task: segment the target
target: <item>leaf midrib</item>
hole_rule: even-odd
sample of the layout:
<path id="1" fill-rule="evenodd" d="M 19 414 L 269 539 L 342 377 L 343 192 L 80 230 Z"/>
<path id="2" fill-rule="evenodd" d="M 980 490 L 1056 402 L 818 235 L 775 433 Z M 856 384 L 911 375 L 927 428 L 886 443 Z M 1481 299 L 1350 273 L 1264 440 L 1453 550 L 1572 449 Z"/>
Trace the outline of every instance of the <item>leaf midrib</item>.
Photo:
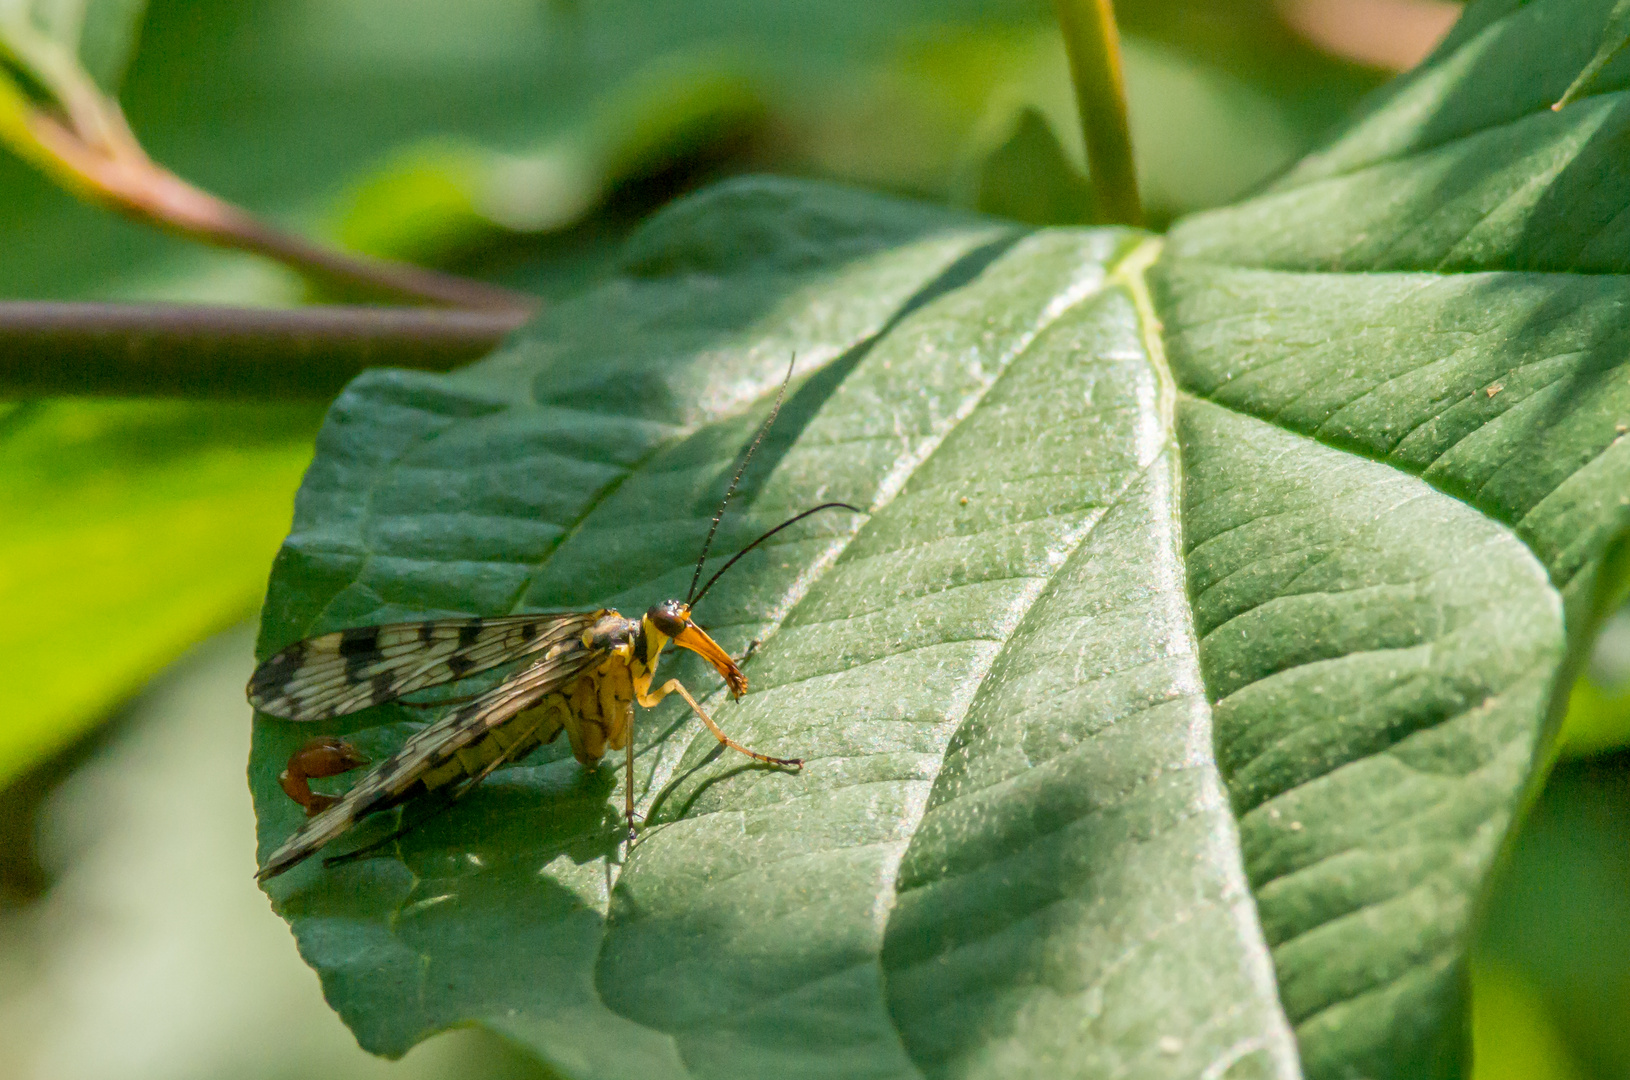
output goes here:
<path id="1" fill-rule="evenodd" d="M 878 483 L 878 497 L 867 513 L 873 517 L 903 492 L 912 476 L 935 455 L 963 421 L 974 415 L 989 394 L 1044 333 L 1072 310 L 1118 287 L 1130 294 L 1149 361 L 1154 365 L 1160 387 L 1165 450 L 1156 452 L 1153 461 L 1176 449 L 1172 437 L 1173 382 L 1158 343 L 1159 326 L 1143 275 L 1159 254 L 1162 241 L 1151 237 L 1122 255 L 1091 288 L 1064 293 L 1044 309 L 1041 317 L 1002 359 L 992 379 L 967 397 L 942 428 L 906 455 Z M 760 636 L 766 645 L 787 621 L 817 581 L 833 566 L 859 534 L 863 524 L 844 537 L 814 574 L 805 576 L 798 597 L 787 596 L 776 606 L 783 612 Z M 1099 524 L 1147 474 L 1151 465 L 1146 463 L 1131 472 L 1112 497 L 1100 507 L 1085 508 L 1085 518 L 1068 552 L 1078 551 Z M 954 641 L 940 641 L 887 654 L 893 656 L 942 645 L 982 641 L 996 646 L 983 673 L 965 696 L 960 715 L 942 718 L 935 725 L 959 726 L 1002 650 L 1011 644 L 1012 634 L 1000 639 L 972 636 Z M 648 813 L 651 804 L 662 799 L 686 746 L 667 749 L 678 740 L 666 739 L 651 772 L 652 785 L 640 801 L 641 810 Z M 1007 621 L 1016 629 L 1037 600 L 1045 594 L 1048 578 L 1020 574 L 1008 580 L 1040 581 L 1040 585 L 1025 600 L 1024 609 Z M 922 1079 L 923 1073 L 907 1050 L 903 1035 L 890 1017 L 889 1024 L 902 1060 L 909 1063 L 912 1075 Z M 881 984 L 888 982 L 880 953 L 843 971 L 870 966 Z M 682 811 L 684 820 L 699 820 L 719 814 L 742 816 L 744 811 L 733 809 L 709 810 L 693 815 L 686 806 Z M 908 841 L 890 840 L 851 846 L 868 848 L 900 846 L 902 855 Z M 860 788 L 872 783 L 898 784 L 898 780 L 846 784 L 846 788 Z M 706 706 L 715 703 L 724 692 L 722 687 L 703 701 Z M 817 676 L 805 676 L 779 686 L 795 686 Z M 939 596 L 964 586 L 959 585 L 929 595 Z M 839 973 L 825 972 L 818 979 L 825 980 Z M 800 990 L 812 983 L 800 982 L 792 990 Z M 598 995 L 602 1003 L 616 1011 L 603 995 Z M 898 872 L 898 863 L 889 874 L 891 880 Z M 685 1053 L 676 1046 L 682 1061 Z M 1068 553 L 1058 566 L 1068 561 Z"/>

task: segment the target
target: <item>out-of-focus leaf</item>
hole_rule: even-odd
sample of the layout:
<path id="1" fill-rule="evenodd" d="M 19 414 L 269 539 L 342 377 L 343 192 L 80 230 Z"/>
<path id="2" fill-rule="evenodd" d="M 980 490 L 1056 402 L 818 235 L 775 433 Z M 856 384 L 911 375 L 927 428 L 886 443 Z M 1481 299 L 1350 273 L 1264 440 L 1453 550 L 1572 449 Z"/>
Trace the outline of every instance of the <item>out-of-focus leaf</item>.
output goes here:
<path id="1" fill-rule="evenodd" d="M 886 63 L 860 69 L 793 133 L 804 137 L 801 153 L 813 170 L 968 206 L 1016 212 L 1021 220 L 1052 224 L 1089 221 L 1090 202 L 1063 203 L 1060 197 L 1085 181 L 1086 163 L 1064 50 L 1055 28 L 1045 27 L 1028 32 L 940 34 L 912 41 Z M 1183 55 L 1166 44 L 1129 37 L 1123 43 L 1134 151 L 1146 205 L 1156 221 L 1239 197 L 1288 165 L 1334 117 L 1326 114 L 1317 122 L 1203 58 Z M 1049 137 L 1063 156 L 1043 147 Z"/>
<path id="2" fill-rule="evenodd" d="M 1564 731 L 1563 752 L 1576 756 L 1590 756 L 1612 748 L 1630 745 L 1630 687 L 1623 682 L 1607 688 L 1588 676 L 1577 683 L 1571 696 Z"/>
<path id="3" fill-rule="evenodd" d="M 1020 110 L 1010 137 L 981 163 L 976 204 L 979 210 L 1024 223 L 1055 224 L 1091 220 L 1094 198 L 1089 180 L 1069 161 L 1052 128 L 1037 110 L 1027 107 Z"/>
<path id="4" fill-rule="evenodd" d="M 1472 965 L 1474 1067 L 1469 1080 L 1587 1080 L 1574 1059 L 1567 1042 L 1550 1016 L 1546 1000 L 1524 974 L 1499 961 L 1479 956 Z M 1539 925 L 1545 925 L 1547 913 L 1536 913 Z"/>
<path id="5" fill-rule="evenodd" d="M 73 741 L 193 642 L 253 610 L 269 558 L 289 519 L 291 497 L 308 458 L 317 415 L 309 406 L 230 407 L 152 403 L 51 402 L 8 406 L 0 424 L 0 612 L 0 672 L 15 689 L 0 720 L 0 786 Z"/>
<path id="6" fill-rule="evenodd" d="M 1587 756 L 1630 744 L 1630 608 L 1621 610 L 1605 623 L 1593 647 L 1589 663 L 1571 693 L 1563 730 L 1563 753 L 1577 756 Z"/>
<path id="7" fill-rule="evenodd" d="M 1600 758 L 1565 762 L 1559 766 L 1524 824 L 1489 901 L 1487 923 L 1478 943 L 1477 992 L 1484 991 L 1483 971 L 1488 968 L 1517 982 L 1526 1001 L 1519 1003 L 1563 1041 L 1581 1076 L 1606 1078 L 1630 1074 L 1630 1031 L 1623 1022 L 1630 1005 L 1630 921 L 1623 916 L 1630 889 L 1630 755 L 1621 752 Z M 1478 1035 L 1495 1047 L 1517 1040 L 1511 1026 Z M 1520 1074 L 1479 1068 L 1475 1080 Z"/>
<path id="8" fill-rule="evenodd" d="M 594 207 L 604 172 L 615 185 L 683 156 L 722 149 L 709 141 L 722 130 L 708 121 L 757 107 L 737 91 L 774 85 L 780 102 L 816 103 L 854 63 L 885 54 L 909 27 L 980 22 L 1035 25 L 1049 17 L 1043 0 L 899 4 L 761 3 L 629 2 L 564 5 L 485 0 L 455 6 L 368 0 L 335 4 L 250 4 L 161 0 L 151 5 L 121 101 L 152 157 L 178 174 L 257 212 L 309 230 L 347 221 L 361 240 L 408 252 L 437 247 L 470 225 L 462 200 L 431 200 L 398 241 L 346 194 L 362 188 L 399 193 L 425 177 L 427 139 L 462 149 L 434 169 L 462 182 L 464 147 L 487 162 L 520 159 L 517 169 L 482 170 L 473 195 L 502 219 L 558 221 L 569 205 Z M 0 161 L 0 294 L 15 296 L 151 295 L 181 279 L 203 284 L 213 275 L 175 272 L 175 262 L 239 268 L 244 262 L 192 255 L 177 241 L 75 207 Z M 734 121 L 725 125 L 723 150 L 736 152 Z M 390 175 L 393 162 L 405 162 L 409 176 L 400 184 Z M 667 112 L 655 107 L 653 87 L 666 95 Z M 253 299 L 252 284 L 233 298 Z"/>
<path id="9" fill-rule="evenodd" d="M 147 0 L 52 0 L 56 3 L 76 5 L 82 11 L 80 32 L 78 38 L 78 53 L 81 63 L 103 89 L 113 93 L 118 89 L 129 66 L 139 41 L 140 31 L 147 7 Z"/>
<path id="10" fill-rule="evenodd" d="M 378 251 L 424 258 L 466 258 L 502 224 L 543 229 L 601 204 L 604 193 L 676 164 L 722 158 L 721 169 L 773 169 L 856 180 L 973 207 L 983 158 L 1005 142 L 1024 107 L 1041 108 L 1077 169 L 1083 165 L 1050 4 L 1042 0 L 864 3 L 679 0 L 556 5 L 480 0 L 457 6 L 372 0 L 332 4 L 248 4 L 161 0 L 151 6 L 122 102 L 153 158 L 182 176 L 260 213 Z M 1376 78 L 1330 62 L 1290 39 L 1267 6 L 1164 0 L 1130 10 L 1129 66 L 1142 168 L 1159 217 L 1234 197 L 1302 149 Z M 176 295 L 176 283 L 232 282 L 231 300 L 252 301 L 261 284 L 244 259 L 187 252 L 180 242 L 76 208 L 0 162 L 0 293 L 13 296 Z"/>
<path id="11" fill-rule="evenodd" d="M 662 63 L 616 87 L 569 130 L 554 136 L 543 146 L 502 154 L 478 145 L 435 141 L 402 148 L 347 196 L 334 232 L 346 246 L 380 255 L 434 263 L 467 250 L 498 232 L 557 232 L 579 223 L 602 205 L 617 185 L 635 181 L 643 173 L 748 138 L 764 122 L 764 106 L 752 82 L 725 64 L 698 59 Z"/>

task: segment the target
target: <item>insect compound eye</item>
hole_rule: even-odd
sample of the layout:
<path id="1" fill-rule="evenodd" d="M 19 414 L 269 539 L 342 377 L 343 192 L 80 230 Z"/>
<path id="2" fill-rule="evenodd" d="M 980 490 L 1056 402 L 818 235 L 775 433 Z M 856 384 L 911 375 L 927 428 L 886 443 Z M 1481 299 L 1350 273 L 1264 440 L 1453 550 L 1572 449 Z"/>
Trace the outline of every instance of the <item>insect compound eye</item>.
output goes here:
<path id="1" fill-rule="evenodd" d="M 668 600 L 652 606 L 645 616 L 656 629 L 670 638 L 677 637 L 684 629 L 688 621 L 689 613 L 685 604 L 678 600 Z"/>

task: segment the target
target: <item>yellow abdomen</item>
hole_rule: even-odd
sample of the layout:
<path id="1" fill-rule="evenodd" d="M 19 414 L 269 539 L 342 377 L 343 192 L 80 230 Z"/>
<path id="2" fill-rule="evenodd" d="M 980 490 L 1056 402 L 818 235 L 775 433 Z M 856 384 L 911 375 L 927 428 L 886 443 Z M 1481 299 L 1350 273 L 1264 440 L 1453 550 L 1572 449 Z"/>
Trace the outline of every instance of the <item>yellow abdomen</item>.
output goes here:
<path id="1" fill-rule="evenodd" d="M 626 748 L 632 722 L 632 705 L 635 694 L 628 658 L 614 652 L 603 663 L 578 677 L 574 682 L 552 697 L 561 697 L 566 707 L 564 725 L 577 760 L 586 766 L 594 767 L 608 751 Z"/>

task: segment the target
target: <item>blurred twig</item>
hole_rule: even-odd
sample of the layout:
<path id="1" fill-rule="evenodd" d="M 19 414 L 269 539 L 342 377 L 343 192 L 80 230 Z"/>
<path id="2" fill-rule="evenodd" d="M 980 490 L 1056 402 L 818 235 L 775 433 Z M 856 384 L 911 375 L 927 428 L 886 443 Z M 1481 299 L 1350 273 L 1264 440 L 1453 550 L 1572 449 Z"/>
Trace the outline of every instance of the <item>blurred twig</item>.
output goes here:
<path id="1" fill-rule="evenodd" d="M 68 190 L 83 198 L 205 242 L 265 255 L 317 277 L 419 301 L 480 310 L 529 313 L 539 307 L 536 297 L 433 270 L 346 253 L 271 227 L 246 211 L 192 185 L 150 160 L 129 128 L 116 101 L 98 87 L 71 52 L 18 17 L 0 23 L 0 140 Z M 25 76 L 44 100 L 36 100 L 24 87 Z"/>
<path id="2" fill-rule="evenodd" d="M 363 368 L 380 364 L 429 370 L 447 370 L 486 354 L 527 318 L 525 312 L 324 306 L 289 309 L 266 309 L 176 305 L 30 302 L 0 302 L 0 393 L 10 398 L 48 395 L 159 396 L 220 399 L 329 399 Z"/>
<path id="3" fill-rule="evenodd" d="M 1143 218 L 1130 137 L 1118 34 L 1111 0 L 1054 0 L 1066 47 L 1086 146 L 1091 181 L 1096 204 L 1094 219 L 1100 223 L 1142 225 Z"/>

